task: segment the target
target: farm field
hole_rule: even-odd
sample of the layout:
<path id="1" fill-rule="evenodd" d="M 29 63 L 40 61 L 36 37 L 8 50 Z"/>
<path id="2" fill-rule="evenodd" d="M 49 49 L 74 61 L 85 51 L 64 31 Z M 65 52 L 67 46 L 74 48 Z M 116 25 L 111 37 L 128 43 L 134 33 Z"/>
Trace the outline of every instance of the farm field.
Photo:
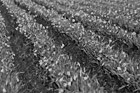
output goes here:
<path id="1" fill-rule="evenodd" d="M 0 93 L 140 93 L 140 0 L 0 0 Z"/>

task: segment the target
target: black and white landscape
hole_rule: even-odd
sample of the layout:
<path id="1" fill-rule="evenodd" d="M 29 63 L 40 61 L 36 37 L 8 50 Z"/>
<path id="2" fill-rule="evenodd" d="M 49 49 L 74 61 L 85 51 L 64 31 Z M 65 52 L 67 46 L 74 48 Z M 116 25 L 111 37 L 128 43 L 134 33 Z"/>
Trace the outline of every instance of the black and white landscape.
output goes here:
<path id="1" fill-rule="evenodd" d="M 140 0 L 0 0 L 0 93 L 140 93 Z"/>

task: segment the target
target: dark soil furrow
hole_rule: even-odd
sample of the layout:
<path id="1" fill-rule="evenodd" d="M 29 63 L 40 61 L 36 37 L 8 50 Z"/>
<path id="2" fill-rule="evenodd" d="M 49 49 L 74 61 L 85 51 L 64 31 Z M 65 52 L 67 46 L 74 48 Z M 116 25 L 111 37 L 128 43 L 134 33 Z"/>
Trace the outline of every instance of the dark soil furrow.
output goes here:
<path id="1" fill-rule="evenodd" d="M 95 58 L 91 59 L 90 59 L 89 55 L 87 55 L 85 51 L 78 46 L 77 42 L 72 39 L 71 37 L 64 33 L 60 33 L 57 27 L 55 27 L 51 24 L 51 20 L 48 21 L 48 19 L 42 15 L 38 13 L 34 19 L 35 19 L 37 23 L 42 24 L 44 26 L 48 26 L 48 31 L 50 35 L 50 37 L 54 37 L 52 38 L 57 42 L 62 42 L 58 44 L 64 44 L 64 46 L 63 50 L 65 50 L 65 53 L 72 56 L 73 60 L 80 63 L 82 67 L 85 67 L 87 72 L 89 72 L 90 77 L 91 77 L 92 79 L 93 75 L 97 74 L 97 79 L 99 80 L 100 86 L 103 86 L 108 93 L 110 93 L 114 91 L 117 93 L 134 93 L 133 91 L 137 88 L 133 85 L 128 83 L 120 76 L 115 74 L 105 67 L 100 65 L 100 61 Z M 17 6 L 20 7 L 23 5 L 21 4 Z M 29 12 L 32 13 L 32 11 Z M 137 93 L 139 92 L 134 92 Z M 46 24 L 47 23 L 49 24 Z"/>
<path id="2" fill-rule="evenodd" d="M 22 86 L 18 91 L 18 93 L 20 93 L 24 91 L 30 90 L 30 93 L 36 93 L 38 91 L 39 93 L 39 91 L 43 93 L 57 93 L 57 91 L 53 89 L 54 87 L 55 86 L 51 86 L 44 85 L 45 83 L 43 82 L 47 82 L 48 85 L 51 85 L 52 80 L 50 78 L 48 82 L 47 78 L 51 77 L 50 76 L 50 73 L 43 68 L 39 65 L 39 61 L 41 57 L 40 54 L 34 55 L 34 43 L 23 34 L 21 34 L 19 30 L 16 30 L 17 27 L 18 29 L 18 24 L 16 23 L 16 19 L 17 19 L 14 15 L 10 14 L 8 8 L 4 5 L 2 1 L 0 1 L 0 12 L 3 18 L 4 18 L 5 24 L 6 29 L 8 32 L 7 36 L 10 37 L 9 43 L 10 41 L 10 46 L 15 55 L 14 57 L 14 61 L 13 63 L 15 67 L 14 71 L 17 73 L 18 73 L 18 77 L 22 85 L 20 86 Z M 46 75 L 46 79 L 47 80 L 43 80 L 40 78 L 44 76 L 42 75 Z M 52 88 L 51 90 L 49 89 Z M 55 88 L 56 90 L 56 87 Z"/>
<path id="3" fill-rule="evenodd" d="M 112 16 L 103 16 L 100 14 L 96 12 L 95 15 L 93 10 L 87 10 L 85 9 L 81 11 L 84 11 L 82 12 L 89 14 L 91 16 L 96 16 L 103 20 L 104 21 L 109 22 L 109 24 L 113 26 L 116 25 L 116 26 L 121 28 L 122 29 L 132 33 L 132 32 L 136 32 L 136 34 L 139 34 L 139 27 L 136 25 L 137 26 L 133 25 L 133 27 L 131 23 L 130 25 L 128 22 L 123 23 L 125 22 L 120 22 L 123 21 L 115 18 L 110 17 Z M 57 13 L 63 15 L 63 17 L 70 20 L 75 19 L 75 21 L 71 23 L 76 23 L 81 21 L 81 19 L 82 18 L 75 16 L 72 18 L 71 19 L 72 15 L 73 14 L 69 14 L 65 11 L 63 11 L 59 9 L 59 10 L 56 8 L 55 7 L 51 7 L 52 8 L 56 11 L 59 12 Z M 43 6 L 47 9 L 50 9 L 48 8 L 47 7 L 50 7 L 43 2 L 44 1 L 32 0 L 32 1 L 39 5 Z M 82 7 L 81 5 L 80 7 Z M 91 14 L 92 13 L 94 14 Z"/>
<path id="4" fill-rule="evenodd" d="M 106 31 L 106 30 L 99 31 L 97 27 L 96 29 L 96 25 L 91 21 L 91 22 L 88 20 L 84 20 L 79 16 L 70 14 L 70 13 L 66 11 L 62 11 L 59 9 L 58 11 L 58 9 L 54 7 L 50 7 L 53 9 L 60 15 L 64 16 L 62 17 L 70 21 L 71 24 L 76 23 L 81 23 L 81 24 L 85 29 L 86 30 L 92 30 L 96 34 L 104 38 L 106 39 L 104 40 L 108 40 L 110 39 L 114 42 L 110 44 L 112 45 L 110 46 L 113 46 L 113 49 L 118 50 L 120 48 L 131 57 L 137 56 L 138 55 L 139 47 L 135 44 L 132 42 L 128 42 L 130 41 L 122 37 L 120 38 L 114 33 Z M 101 16 L 101 15 L 96 14 L 98 17 L 99 15 L 101 19 L 107 21 L 108 23 L 111 19 L 111 25 L 113 26 L 114 24 L 118 26 L 120 26 L 120 24 L 119 23 L 115 23 L 115 19 L 106 18 Z M 32 0 L 34 2 L 39 5 L 46 7 L 49 6 L 47 5 L 43 2 L 42 1 Z M 89 14 L 89 15 L 91 14 L 87 12 L 89 11 L 84 11 L 84 12 Z M 123 30 L 128 30 L 126 29 L 130 30 L 130 28 L 126 28 Z M 124 28 L 123 25 L 125 25 L 124 23 L 122 26 L 121 28 Z M 48 9 L 50 8 L 45 8 Z M 92 14 L 91 16 L 93 16 Z M 76 21 L 73 21 L 74 20 Z M 119 46 L 121 47 L 118 47 Z M 134 53 L 135 52 L 137 53 Z"/>

